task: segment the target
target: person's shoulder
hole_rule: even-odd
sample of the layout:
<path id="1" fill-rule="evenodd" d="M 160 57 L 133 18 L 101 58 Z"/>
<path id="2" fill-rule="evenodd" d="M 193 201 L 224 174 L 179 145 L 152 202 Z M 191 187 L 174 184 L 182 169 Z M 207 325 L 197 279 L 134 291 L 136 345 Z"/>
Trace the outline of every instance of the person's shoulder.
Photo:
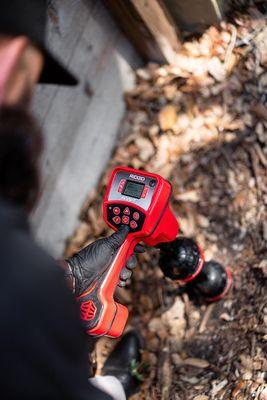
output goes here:
<path id="1" fill-rule="evenodd" d="M 31 309 L 36 306 L 36 314 L 41 313 L 43 320 L 48 320 L 53 322 L 53 326 L 57 325 L 57 319 L 59 314 L 69 327 L 68 321 L 72 321 L 73 329 L 80 328 L 79 310 L 76 305 L 74 297 L 68 287 L 64 275 L 64 270 L 46 251 L 41 248 L 27 232 L 17 230 L 11 232 L 0 245 L 1 263 L 1 273 L 4 279 L 0 283 L 0 288 L 5 292 L 12 291 L 20 294 L 20 298 L 25 307 L 31 301 Z"/>
<path id="2" fill-rule="evenodd" d="M 10 229 L 0 242 L 0 249 L 2 269 L 2 273 L 12 276 L 12 279 L 30 283 L 34 282 L 38 283 L 43 282 L 43 284 L 60 280 L 62 280 L 63 272 L 55 260 L 43 249 L 38 245 L 27 231 L 16 229 Z M 23 274 L 24 279 L 21 280 Z"/>

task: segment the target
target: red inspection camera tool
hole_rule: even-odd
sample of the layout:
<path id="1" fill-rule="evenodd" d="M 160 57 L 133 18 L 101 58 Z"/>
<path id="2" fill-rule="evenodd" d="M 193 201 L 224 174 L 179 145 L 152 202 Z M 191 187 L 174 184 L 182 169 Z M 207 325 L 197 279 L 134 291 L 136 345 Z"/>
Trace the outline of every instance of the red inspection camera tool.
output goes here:
<path id="1" fill-rule="evenodd" d="M 165 276 L 176 282 L 186 283 L 186 288 L 201 296 L 207 301 L 218 301 L 228 293 L 232 283 L 232 277 L 230 268 L 225 268 L 219 263 L 213 260 L 205 262 L 204 253 L 193 239 L 182 237 L 176 237 L 179 229 L 178 223 L 169 205 L 171 193 L 171 184 L 159 175 L 124 167 L 118 167 L 113 171 L 108 184 L 103 206 L 103 216 L 106 223 L 116 231 L 122 224 L 129 227 L 129 234 L 117 253 L 112 263 L 92 286 L 83 294 L 79 297 L 81 316 L 86 325 L 86 330 L 89 335 L 116 337 L 120 336 L 124 329 L 128 316 L 128 309 L 114 300 L 114 293 L 120 278 L 120 274 L 128 259 L 133 253 L 135 246 L 141 241 L 150 246 L 157 246 L 160 250 L 159 265 Z"/>
<path id="2" fill-rule="evenodd" d="M 81 317 L 86 323 L 87 333 L 91 335 L 117 337 L 121 335 L 128 319 L 128 311 L 126 307 L 114 301 L 114 293 L 120 278 L 121 269 L 125 266 L 127 260 L 133 253 L 136 244 L 141 241 L 150 246 L 154 246 L 160 243 L 173 241 L 178 233 L 178 223 L 169 205 L 171 190 L 171 184 L 159 175 L 124 167 L 118 167 L 113 171 L 108 184 L 103 206 L 103 216 L 106 223 L 116 231 L 122 224 L 128 226 L 130 231 L 125 241 L 118 251 L 112 263 L 100 278 L 92 286 L 89 291 L 80 296 L 81 304 Z"/>

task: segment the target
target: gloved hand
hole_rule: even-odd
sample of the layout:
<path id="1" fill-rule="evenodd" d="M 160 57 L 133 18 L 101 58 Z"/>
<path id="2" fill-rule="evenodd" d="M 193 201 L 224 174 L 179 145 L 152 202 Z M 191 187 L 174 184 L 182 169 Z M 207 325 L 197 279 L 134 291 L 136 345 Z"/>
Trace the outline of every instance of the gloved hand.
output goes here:
<path id="1" fill-rule="evenodd" d="M 77 297 L 84 293 L 98 277 L 100 277 L 105 270 L 111 263 L 119 248 L 126 238 L 129 232 L 129 228 L 126 226 L 121 226 L 117 232 L 106 238 L 100 239 L 92 243 L 80 251 L 67 261 L 71 269 L 72 275 L 74 279 L 74 290 Z M 134 254 L 127 262 L 125 267 L 122 269 L 118 286 L 125 286 L 126 282 L 132 275 L 132 270 L 137 264 L 136 256 Z M 137 245 L 134 252 L 143 252 L 144 250 L 142 246 Z"/>

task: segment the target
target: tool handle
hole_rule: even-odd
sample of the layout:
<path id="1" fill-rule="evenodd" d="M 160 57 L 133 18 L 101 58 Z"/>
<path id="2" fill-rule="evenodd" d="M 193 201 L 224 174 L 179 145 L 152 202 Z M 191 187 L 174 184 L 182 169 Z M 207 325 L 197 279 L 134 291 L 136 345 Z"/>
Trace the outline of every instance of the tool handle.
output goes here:
<path id="1" fill-rule="evenodd" d="M 127 261 L 133 254 L 134 248 L 138 241 L 130 236 L 128 236 L 120 247 L 118 251 L 106 273 L 105 279 L 101 287 L 103 294 L 106 299 L 113 297 L 114 292 L 118 283 L 121 271 L 123 267 L 125 267 Z"/>
<path id="2" fill-rule="evenodd" d="M 134 253 L 134 248 L 138 241 L 129 234 L 126 239 L 117 252 L 112 262 L 97 281 L 93 282 L 90 288 L 78 298 L 80 305 L 81 318 L 85 325 L 88 335 L 98 335 L 96 336 L 107 335 L 113 337 L 118 337 L 122 332 L 127 321 L 128 315 L 128 311 L 126 307 L 114 301 L 114 293 L 120 277 L 121 270 L 126 265 L 127 259 Z"/>

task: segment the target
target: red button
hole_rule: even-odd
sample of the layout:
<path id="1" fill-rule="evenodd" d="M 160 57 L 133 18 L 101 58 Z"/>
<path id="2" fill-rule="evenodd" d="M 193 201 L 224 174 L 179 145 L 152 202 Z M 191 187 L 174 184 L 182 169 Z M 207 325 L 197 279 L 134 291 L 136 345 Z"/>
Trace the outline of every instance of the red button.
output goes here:
<path id="1" fill-rule="evenodd" d="M 127 206 L 123 211 L 124 214 L 129 215 L 130 215 L 130 210 Z"/>
<path id="2" fill-rule="evenodd" d="M 129 217 L 127 216 L 123 216 L 122 219 L 122 223 L 125 224 L 129 224 Z"/>
<path id="3" fill-rule="evenodd" d="M 115 215 L 119 215 L 120 213 L 120 208 L 119 207 L 115 207 L 113 208 L 113 212 Z"/>
<path id="4" fill-rule="evenodd" d="M 120 224 L 121 222 L 121 218 L 118 216 L 114 217 L 113 216 L 113 220 L 115 224 Z"/>
<path id="5" fill-rule="evenodd" d="M 142 196 L 140 197 L 145 198 L 148 192 L 149 188 L 148 186 L 145 186 L 143 190 L 142 195 Z"/>
<path id="6" fill-rule="evenodd" d="M 133 229 L 136 229 L 137 227 L 137 223 L 136 222 L 132 220 L 130 223 L 130 227 Z"/>
<path id="7" fill-rule="evenodd" d="M 137 212 L 134 212 L 133 215 L 133 219 L 137 221 L 139 220 L 140 216 L 141 215 Z"/>
<path id="8" fill-rule="evenodd" d="M 118 192 L 120 192 L 121 193 L 124 187 L 126 180 L 125 179 L 121 179 L 118 187 Z"/>

